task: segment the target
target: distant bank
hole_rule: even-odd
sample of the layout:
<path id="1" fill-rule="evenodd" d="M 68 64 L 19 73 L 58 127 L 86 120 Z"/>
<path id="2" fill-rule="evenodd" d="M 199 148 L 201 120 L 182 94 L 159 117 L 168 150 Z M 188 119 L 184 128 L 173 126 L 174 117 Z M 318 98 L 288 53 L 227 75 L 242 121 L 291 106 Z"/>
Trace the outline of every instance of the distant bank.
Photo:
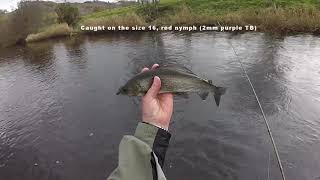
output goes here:
<path id="1" fill-rule="evenodd" d="M 164 25 L 169 26 L 169 25 L 178 26 L 182 25 L 191 26 L 199 26 L 203 25 L 212 26 L 240 26 L 253 25 L 257 27 L 257 31 L 273 33 L 320 33 L 320 2 L 315 0 L 309 0 L 305 1 L 295 0 L 286 1 L 278 0 L 244 0 L 240 1 L 228 0 L 219 1 L 221 0 L 161 0 L 159 4 L 153 5 L 137 5 L 113 9 L 109 11 L 104 11 L 85 15 L 79 24 L 86 26 L 114 26 L 125 25 L 129 26 L 134 25 L 153 25 L 160 26 Z"/>
<path id="2" fill-rule="evenodd" d="M 47 7 L 46 21 L 51 21 L 44 23 L 46 25 L 29 34 L 25 41 L 32 42 L 60 36 L 67 36 L 69 35 L 105 33 L 110 30 L 114 31 L 120 29 L 114 29 L 110 28 L 122 26 L 127 27 L 144 27 L 147 31 L 149 26 L 156 27 L 156 29 L 150 29 L 155 31 L 159 27 L 176 27 L 181 26 L 202 28 L 200 26 L 213 27 L 230 27 L 231 30 L 234 27 L 240 27 L 244 29 L 247 26 L 254 26 L 256 31 L 269 33 L 288 34 L 310 33 L 315 34 L 320 34 L 320 3 L 315 0 L 307 0 L 302 2 L 298 0 L 282 1 L 284 0 L 244 0 L 240 1 L 228 0 L 161 0 L 156 4 L 139 4 L 135 3 L 119 4 L 113 4 L 99 3 L 101 4 L 79 3 L 72 5 L 80 9 L 80 18 L 76 23 L 71 26 L 66 24 L 58 24 L 58 17 L 53 8 L 54 3 Z M 1 23 L 5 18 L 0 16 L 0 30 L 1 28 Z M 99 27 L 108 29 L 98 30 Z"/>

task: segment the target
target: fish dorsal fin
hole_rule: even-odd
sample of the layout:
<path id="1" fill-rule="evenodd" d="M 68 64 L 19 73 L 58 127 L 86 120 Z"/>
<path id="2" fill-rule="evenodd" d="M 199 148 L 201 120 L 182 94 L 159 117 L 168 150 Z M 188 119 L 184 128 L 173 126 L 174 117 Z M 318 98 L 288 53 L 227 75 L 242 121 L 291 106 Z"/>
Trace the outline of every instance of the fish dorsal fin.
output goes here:
<path id="1" fill-rule="evenodd" d="M 207 83 L 211 84 L 212 86 L 213 84 L 212 80 L 203 79 L 201 79 Z"/>
<path id="2" fill-rule="evenodd" d="M 191 70 L 183 66 L 181 66 L 169 64 L 170 65 L 165 65 L 158 67 L 164 69 L 172 70 L 184 73 L 194 74 Z"/>

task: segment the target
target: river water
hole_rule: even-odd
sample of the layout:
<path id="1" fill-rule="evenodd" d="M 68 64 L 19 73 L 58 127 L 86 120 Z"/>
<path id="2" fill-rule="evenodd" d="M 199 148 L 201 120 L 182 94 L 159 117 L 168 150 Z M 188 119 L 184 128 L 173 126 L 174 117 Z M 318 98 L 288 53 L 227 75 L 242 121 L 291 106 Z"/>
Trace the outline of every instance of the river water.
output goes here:
<path id="1" fill-rule="evenodd" d="M 213 80 L 215 85 L 228 87 L 227 94 L 222 97 L 220 107 L 216 107 L 212 96 L 203 102 L 197 95 L 192 95 L 187 99 L 176 97 L 174 113 L 170 130 L 173 136 L 167 153 L 164 171 L 168 178 L 188 180 L 199 179 L 217 179 L 232 180 L 239 179 L 272 180 L 281 179 L 280 173 L 270 140 L 256 100 L 231 48 L 230 43 L 234 46 L 251 78 L 270 124 L 288 180 L 320 180 L 320 38 L 308 35 L 281 37 L 257 33 L 250 33 L 234 35 L 225 33 L 200 33 L 186 34 L 164 33 L 133 33 L 131 34 L 119 34 L 59 40 L 52 40 L 31 45 L 0 50 L 0 180 L 72 180 L 93 180 L 104 179 L 117 166 L 118 145 L 123 135 L 133 133 L 140 119 L 139 99 L 115 95 L 118 88 L 145 66 L 150 66 L 154 63 L 165 64 L 172 63 L 190 68 L 202 77 Z"/>

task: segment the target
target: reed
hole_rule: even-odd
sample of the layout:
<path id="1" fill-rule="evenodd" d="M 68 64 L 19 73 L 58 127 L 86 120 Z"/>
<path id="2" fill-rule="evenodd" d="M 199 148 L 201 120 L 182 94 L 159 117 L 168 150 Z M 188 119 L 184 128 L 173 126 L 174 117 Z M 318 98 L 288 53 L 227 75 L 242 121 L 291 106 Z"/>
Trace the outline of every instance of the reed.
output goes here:
<path id="1" fill-rule="evenodd" d="M 28 35 L 26 39 L 26 41 L 27 43 L 39 41 L 47 39 L 59 37 L 64 36 L 69 36 L 72 31 L 72 29 L 65 23 L 61 23 L 63 24 L 55 24 L 48 27 L 38 33 Z"/>

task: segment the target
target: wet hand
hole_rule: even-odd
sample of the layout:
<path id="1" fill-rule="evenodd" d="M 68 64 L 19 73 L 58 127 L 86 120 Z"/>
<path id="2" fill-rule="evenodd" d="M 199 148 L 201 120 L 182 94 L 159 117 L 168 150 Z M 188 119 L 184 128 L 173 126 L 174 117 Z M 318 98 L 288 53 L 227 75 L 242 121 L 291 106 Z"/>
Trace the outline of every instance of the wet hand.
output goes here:
<path id="1" fill-rule="evenodd" d="M 145 122 L 166 130 L 168 130 L 168 129 L 173 111 L 173 95 L 172 93 L 168 93 L 158 94 L 160 90 L 161 86 L 161 81 L 159 77 L 155 76 L 153 80 L 153 84 L 152 85 L 144 97 L 142 97 L 142 118 L 143 122 Z M 151 69 L 156 69 L 159 65 L 158 64 L 154 64 Z M 150 69 L 146 68 L 145 68 L 141 71 L 143 72 L 147 71 Z"/>

